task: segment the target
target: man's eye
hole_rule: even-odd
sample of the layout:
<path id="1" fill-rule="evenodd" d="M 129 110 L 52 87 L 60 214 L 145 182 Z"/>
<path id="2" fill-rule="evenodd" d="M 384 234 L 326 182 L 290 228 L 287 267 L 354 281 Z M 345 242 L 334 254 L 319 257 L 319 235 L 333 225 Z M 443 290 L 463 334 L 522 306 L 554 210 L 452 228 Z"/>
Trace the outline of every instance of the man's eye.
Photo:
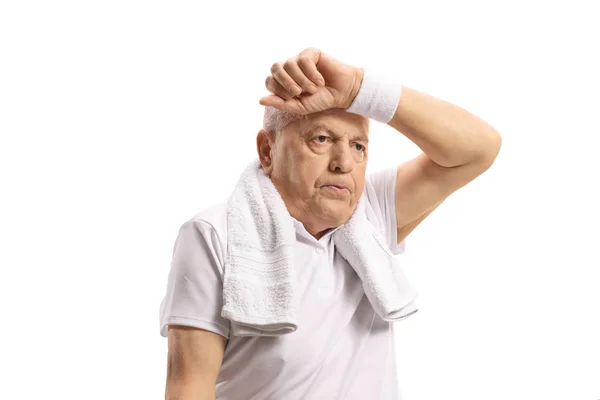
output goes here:
<path id="1" fill-rule="evenodd" d="M 321 136 L 316 137 L 316 140 L 320 143 L 325 143 L 326 139 L 327 141 L 327 136 L 325 136 L 321 135 Z"/>
<path id="2" fill-rule="evenodd" d="M 365 148 L 362 144 L 356 143 L 355 145 L 357 146 L 357 150 L 359 151 L 363 151 Z"/>

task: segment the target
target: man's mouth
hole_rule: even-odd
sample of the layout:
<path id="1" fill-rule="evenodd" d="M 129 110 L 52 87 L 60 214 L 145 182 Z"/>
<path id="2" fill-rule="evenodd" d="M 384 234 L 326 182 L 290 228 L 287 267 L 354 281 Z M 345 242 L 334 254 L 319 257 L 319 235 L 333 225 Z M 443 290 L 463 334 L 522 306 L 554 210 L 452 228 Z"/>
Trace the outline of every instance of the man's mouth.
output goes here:
<path id="1" fill-rule="evenodd" d="M 345 186 L 341 185 L 336 185 L 333 184 L 329 185 L 323 185 L 323 187 L 326 187 L 334 189 L 340 191 L 348 191 L 349 193 L 349 189 Z"/>

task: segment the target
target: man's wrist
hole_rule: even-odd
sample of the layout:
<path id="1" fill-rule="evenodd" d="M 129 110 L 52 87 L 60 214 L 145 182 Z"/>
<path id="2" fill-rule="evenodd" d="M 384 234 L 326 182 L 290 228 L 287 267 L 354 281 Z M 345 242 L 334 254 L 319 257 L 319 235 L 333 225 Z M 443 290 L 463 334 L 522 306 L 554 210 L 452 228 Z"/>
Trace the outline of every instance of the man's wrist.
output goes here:
<path id="1" fill-rule="evenodd" d="M 345 102 L 343 103 L 342 108 L 347 109 L 349 108 L 358 94 L 363 80 L 364 72 L 363 68 L 354 68 L 355 72 L 353 82 L 350 86 L 351 88 Z"/>
<path id="2" fill-rule="evenodd" d="M 380 72 L 375 68 L 363 68 L 363 74 L 360 86 L 358 92 L 349 106 L 345 111 L 370 118 L 382 123 L 387 123 L 394 117 L 402 91 L 402 86 L 397 80 L 390 76 Z"/>

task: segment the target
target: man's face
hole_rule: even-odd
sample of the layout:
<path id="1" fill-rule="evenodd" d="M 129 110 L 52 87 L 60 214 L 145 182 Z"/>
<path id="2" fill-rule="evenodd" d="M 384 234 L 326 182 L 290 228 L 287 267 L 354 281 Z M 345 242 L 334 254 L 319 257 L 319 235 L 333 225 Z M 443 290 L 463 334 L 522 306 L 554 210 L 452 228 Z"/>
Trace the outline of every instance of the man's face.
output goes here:
<path id="1" fill-rule="evenodd" d="M 301 119 L 293 122 L 274 140 L 271 151 L 272 163 L 264 169 L 271 174 L 271 179 L 281 194 L 291 215 L 303 223 L 307 230 L 314 235 L 327 229 L 339 226 L 349 219 L 359 198 L 363 192 L 367 160 L 369 123 L 367 118 L 346 112 L 341 109 L 332 109 L 309 115 L 308 120 Z"/>

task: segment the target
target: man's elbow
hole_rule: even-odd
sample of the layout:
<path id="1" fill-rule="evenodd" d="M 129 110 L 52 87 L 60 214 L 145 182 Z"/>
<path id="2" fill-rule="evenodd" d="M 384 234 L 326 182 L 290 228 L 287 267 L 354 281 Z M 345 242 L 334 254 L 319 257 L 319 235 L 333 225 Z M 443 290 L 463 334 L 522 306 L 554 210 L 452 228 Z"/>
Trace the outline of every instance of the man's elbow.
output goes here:
<path id="1" fill-rule="evenodd" d="M 498 131 L 492 130 L 486 136 L 486 144 L 482 148 L 477 158 L 477 162 L 482 165 L 483 165 L 485 169 L 489 168 L 493 164 L 497 157 L 500 151 L 502 144 L 502 138 Z"/>
<path id="2" fill-rule="evenodd" d="M 493 155 L 494 160 L 495 159 L 499 153 L 502 145 L 502 137 L 499 132 L 494 130 L 492 134 L 490 134 L 490 151 Z"/>

